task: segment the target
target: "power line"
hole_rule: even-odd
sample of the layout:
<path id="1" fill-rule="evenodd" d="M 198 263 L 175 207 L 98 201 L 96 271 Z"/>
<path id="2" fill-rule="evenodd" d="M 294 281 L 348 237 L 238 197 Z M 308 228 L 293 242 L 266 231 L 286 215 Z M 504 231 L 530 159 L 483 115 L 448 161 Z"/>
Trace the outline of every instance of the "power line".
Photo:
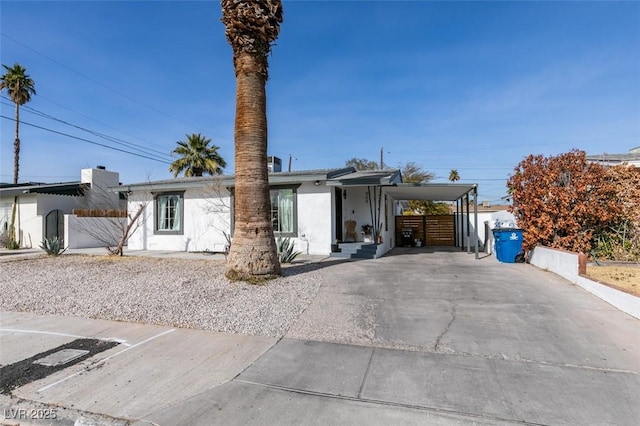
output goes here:
<path id="1" fill-rule="evenodd" d="M 46 118 L 78 129 L 89 133 L 93 135 L 120 145 L 122 145 L 140 152 L 151 155 L 154 153 L 170 158 L 172 157 L 164 152 L 163 152 L 117 138 L 89 129 L 68 122 L 51 115 L 27 106 L 23 106 L 24 110 L 38 116 Z M 3 96 L 4 99 L 9 99 Z"/>
<path id="2" fill-rule="evenodd" d="M 103 122 L 87 115 L 65 106 L 46 97 L 38 93 L 38 100 L 42 99 L 55 105 L 61 108 L 74 113 L 90 120 L 97 123 L 132 137 L 146 143 L 148 146 L 153 144 L 150 142 L 130 133 L 106 123 Z"/>
<path id="3" fill-rule="evenodd" d="M 53 133 L 57 134 L 71 138 L 109 149 L 135 156 L 170 165 L 171 162 L 156 158 L 151 157 L 137 153 L 128 151 L 86 139 L 82 138 L 62 132 L 40 126 L 31 123 L 20 121 L 20 124 L 26 125 Z M 13 118 L 2 115 L 0 115 L 1 118 L 7 119 L 15 122 L 16 120 Z"/>
<path id="4" fill-rule="evenodd" d="M 154 112 L 162 115 L 173 120 L 192 127 L 198 128 L 203 131 L 205 130 L 197 126 L 189 123 L 165 113 L 130 96 L 108 86 L 86 75 L 81 73 L 62 63 L 13 38 L 4 33 L 0 33 L 0 35 L 27 49 L 60 66 L 75 74 L 116 94 L 130 101 L 149 109 Z"/>

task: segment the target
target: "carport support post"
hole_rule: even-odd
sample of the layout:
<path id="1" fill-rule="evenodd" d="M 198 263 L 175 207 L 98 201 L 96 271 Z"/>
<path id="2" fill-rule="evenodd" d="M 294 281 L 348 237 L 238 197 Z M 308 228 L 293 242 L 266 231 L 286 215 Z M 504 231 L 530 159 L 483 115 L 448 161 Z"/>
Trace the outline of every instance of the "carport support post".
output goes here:
<path id="1" fill-rule="evenodd" d="M 456 203 L 456 246 L 462 248 L 463 245 L 461 241 L 462 234 L 461 219 L 460 204 L 461 200 L 457 198 Z"/>
<path id="2" fill-rule="evenodd" d="M 479 259 L 478 236 L 478 212 L 477 191 L 477 187 L 474 186 L 473 192 L 474 202 L 474 230 L 475 252 L 475 259 Z"/>
<path id="3" fill-rule="evenodd" d="M 462 215 L 462 198 L 460 198 L 456 201 L 457 203 L 457 223 L 458 231 L 457 235 L 458 243 L 457 245 L 462 251 L 464 246 L 463 239 Z"/>
<path id="4" fill-rule="evenodd" d="M 468 191 L 465 195 L 466 214 L 466 218 L 465 222 L 466 226 L 467 248 L 467 253 L 469 254 L 471 253 L 470 246 L 470 219 L 469 215 L 470 211 L 469 206 L 469 195 Z"/>

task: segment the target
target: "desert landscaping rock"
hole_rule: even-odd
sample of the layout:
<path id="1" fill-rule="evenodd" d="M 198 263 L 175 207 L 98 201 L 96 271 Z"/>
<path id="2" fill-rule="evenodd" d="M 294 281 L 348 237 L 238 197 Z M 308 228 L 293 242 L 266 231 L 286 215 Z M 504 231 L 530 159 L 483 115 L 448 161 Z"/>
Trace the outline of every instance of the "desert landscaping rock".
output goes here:
<path id="1" fill-rule="evenodd" d="M 23 311 L 44 314 L 63 315 L 154 324 L 274 337 L 282 336 L 316 296 L 321 283 L 320 275 L 313 265 L 297 265 L 283 268 L 283 276 L 259 286 L 231 282 L 224 278 L 224 262 L 215 260 L 197 260 L 68 255 L 55 258 L 32 258 L 0 263 L 0 310 Z"/>

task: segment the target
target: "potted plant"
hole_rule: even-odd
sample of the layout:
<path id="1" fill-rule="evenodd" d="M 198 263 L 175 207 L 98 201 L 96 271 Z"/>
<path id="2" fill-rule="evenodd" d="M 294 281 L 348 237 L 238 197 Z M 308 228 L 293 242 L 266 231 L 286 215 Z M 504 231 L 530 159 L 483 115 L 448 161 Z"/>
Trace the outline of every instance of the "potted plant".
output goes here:
<path id="1" fill-rule="evenodd" d="M 336 253 L 341 252 L 341 248 L 339 246 L 340 241 L 337 238 L 332 245 L 331 243 L 331 252 Z"/>
<path id="2" fill-rule="evenodd" d="M 382 243 L 382 223 L 379 223 L 376 228 L 375 233 L 377 245 Z"/>

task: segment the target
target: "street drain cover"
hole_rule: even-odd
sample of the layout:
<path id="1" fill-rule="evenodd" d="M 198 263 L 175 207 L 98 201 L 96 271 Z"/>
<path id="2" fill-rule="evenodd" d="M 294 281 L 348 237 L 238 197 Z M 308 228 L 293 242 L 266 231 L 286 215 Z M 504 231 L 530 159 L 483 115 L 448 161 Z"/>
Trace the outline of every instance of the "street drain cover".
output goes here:
<path id="1" fill-rule="evenodd" d="M 53 367 L 63 365 L 68 363 L 89 353 L 89 350 L 71 349 L 64 349 L 57 352 L 55 352 L 43 358 L 34 361 L 34 364 Z"/>

